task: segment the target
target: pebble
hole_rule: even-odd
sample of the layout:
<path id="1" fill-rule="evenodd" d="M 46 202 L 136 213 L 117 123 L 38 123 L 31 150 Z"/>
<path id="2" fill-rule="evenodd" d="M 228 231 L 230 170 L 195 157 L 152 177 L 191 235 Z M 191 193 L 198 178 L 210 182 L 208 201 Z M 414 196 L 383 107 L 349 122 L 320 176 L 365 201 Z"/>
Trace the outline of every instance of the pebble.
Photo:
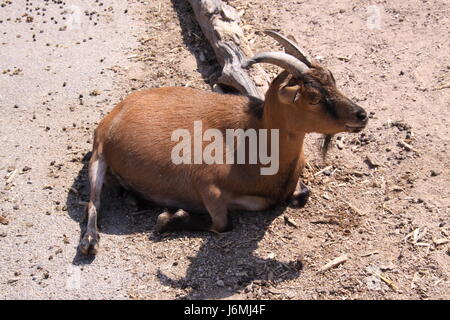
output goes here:
<path id="1" fill-rule="evenodd" d="M 224 281 L 220 280 L 219 279 L 216 283 L 218 286 L 223 287 L 224 287 Z"/>
<path id="2" fill-rule="evenodd" d="M 441 172 L 435 170 L 431 170 L 430 172 L 430 176 L 433 177 L 437 176 L 441 174 Z"/>
<path id="3" fill-rule="evenodd" d="M 380 266 L 380 270 L 383 271 L 394 270 L 396 268 L 395 264 L 391 261 L 385 264 L 381 265 Z"/>
<path id="4" fill-rule="evenodd" d="M 366 159 L 366 163 L 372 168 L 379 167 L 380 165 L 380 163 L 371 156 L 368 156 L 367 154 Z"/>

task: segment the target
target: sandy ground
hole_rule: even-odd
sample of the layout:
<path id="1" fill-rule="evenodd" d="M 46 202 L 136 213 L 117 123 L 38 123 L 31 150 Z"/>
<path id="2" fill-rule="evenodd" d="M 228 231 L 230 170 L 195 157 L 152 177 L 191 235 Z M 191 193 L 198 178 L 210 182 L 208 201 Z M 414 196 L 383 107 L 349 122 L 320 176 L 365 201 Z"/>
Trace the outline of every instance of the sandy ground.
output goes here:
<path id="1" fill-rule="evenodd" d="M 88 259 L 77 253 L 83 205 L 88 193 L 86 165 L 96 123 L 118 102 L 133 90 L 167 85 L 188 86 L 210 90 L 220 70 L 185 1 L 179 0 L 117 1 L 51 1 L 0 0 L 0 242 L 0 298 L 7 299 L 192 299 L 209 298 L 268 299 L 450 299 L 449 265 L 449 102 L 449 14 L 447 1 L 371 1 L 373 7 L 354 1 L 299 1 L 233 0 L 227 1 L 241 11 L 243 28 L 255 52 L 277 48 L 273 41 L 254 32 L 260 28 L 278 28 L 286 34 L 293 33 L 303 47 L 334 72 L 339 88 L 371 113 L 370 126 L 361 134 L 340 134 L 325 161 L 320 160 L 318 135 L 309 136 L 307 152 L 310 166 L 303 176 L 313 196 L 304 209 L 282 208 L 271 212 L 234 214 L 234 231 L 220 235 L 186 232 L 155 235 L 152 231 L 159 208 L 153 208 L 146 214 L 136 214 L 136 204 L 129 195 L 110 190 L 104 192 L 101 222 L 101 250 L 96 258 Z M 316 272 L 330 261 L 344 255 L 349 256 L 346 262 L 323 273 Z"/>

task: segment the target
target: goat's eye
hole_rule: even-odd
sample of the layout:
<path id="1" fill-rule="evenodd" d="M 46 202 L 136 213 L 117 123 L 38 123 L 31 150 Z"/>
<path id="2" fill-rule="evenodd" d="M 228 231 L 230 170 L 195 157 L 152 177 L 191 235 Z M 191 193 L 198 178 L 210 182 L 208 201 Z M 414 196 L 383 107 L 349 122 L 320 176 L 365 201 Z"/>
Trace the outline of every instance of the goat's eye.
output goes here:
<path id="1" fill-rule="evenodd" d="M 317 105 L 320 104 L 322 100 L 320 95 L 316 95 L 312 97 L 311 96 L 311 101 L 309 102 L 313 105 Z"/>

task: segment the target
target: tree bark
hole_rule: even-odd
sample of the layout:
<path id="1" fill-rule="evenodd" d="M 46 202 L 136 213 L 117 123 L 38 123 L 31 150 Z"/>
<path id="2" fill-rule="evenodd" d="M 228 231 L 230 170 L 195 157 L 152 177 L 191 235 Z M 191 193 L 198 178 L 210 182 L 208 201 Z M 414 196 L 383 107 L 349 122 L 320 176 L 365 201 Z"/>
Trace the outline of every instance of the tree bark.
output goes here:
<path id="1" fill-rule="evenodd" d="M 240 19 L 238 12 L 232 7 L 219 0 L 188 0 L 195 14 L 197 20 L 205 36 L 210 43 L 222 68 L 222 74 L 219 78 L 219 84 L 231 87 L 243 94 L 257 97 L 263 99 L 268 86 L 269 79 L 266 73 L 261 67 L 256 65 L 249 71 L 242 68 L 242 64 L 245 60 L 254 55 L 244 38 L 243 32 L 239 25 Z"/>

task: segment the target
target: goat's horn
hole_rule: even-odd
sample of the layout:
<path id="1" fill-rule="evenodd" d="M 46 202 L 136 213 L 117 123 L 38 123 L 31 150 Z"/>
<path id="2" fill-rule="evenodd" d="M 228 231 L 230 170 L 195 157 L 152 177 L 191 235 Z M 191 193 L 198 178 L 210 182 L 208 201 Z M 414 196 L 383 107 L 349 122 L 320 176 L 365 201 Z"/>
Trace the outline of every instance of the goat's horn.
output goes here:
<path id="1" fill-rule="evenodd" d="M 304 74 L 310 70 L 308 66 L 293 56 L 286 53 L 280 52 L 264 52 L 255 55 L 250 59 L 243 63 L 243 67 L 247 68 L 256 63 L 268 63 L 276 65 L 284 69 L 296 77 L 301 78 Z"/>
<path id="2" fill-rule="evenodd" d="M 297 44 L 277 32 L 273 30 L 264 30 L 264 33 L 270 36 L 274 39 L 281 45 L 285 48 L 285 52 L 295 57 L 304 63 L 309 67 L 311 67 L 311 64 L 308 58 L 302 51 L 298 46 Z"/>

